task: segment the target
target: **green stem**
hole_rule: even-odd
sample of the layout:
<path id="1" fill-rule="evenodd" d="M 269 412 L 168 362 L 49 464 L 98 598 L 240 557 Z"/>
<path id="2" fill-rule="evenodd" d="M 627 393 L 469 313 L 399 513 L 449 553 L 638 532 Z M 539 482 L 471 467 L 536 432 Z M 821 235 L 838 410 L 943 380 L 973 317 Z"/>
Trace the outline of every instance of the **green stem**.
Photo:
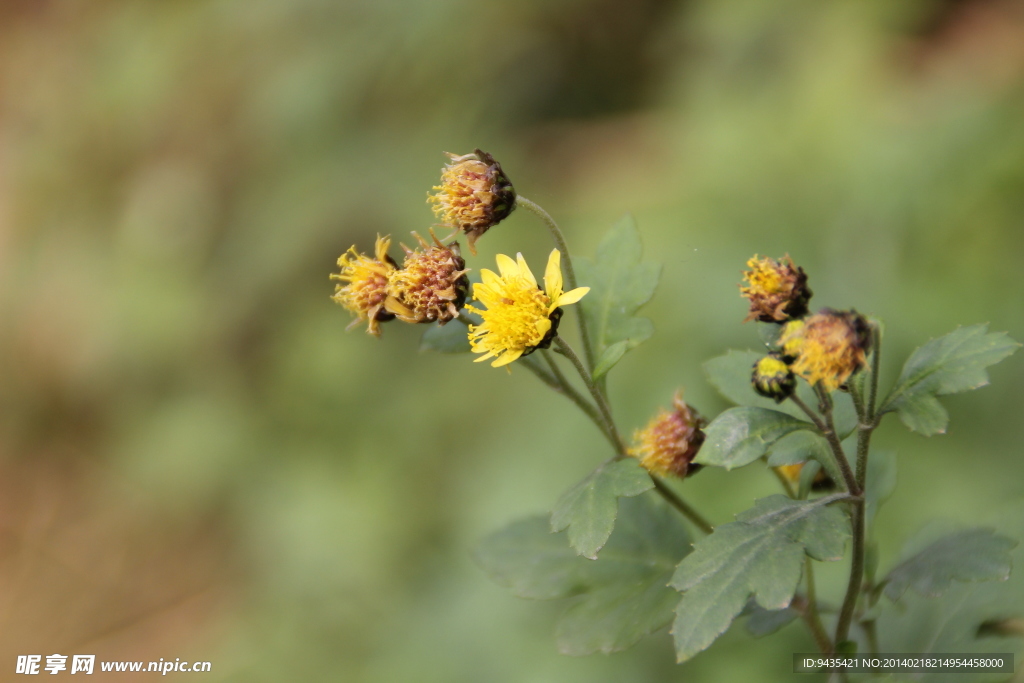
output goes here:
<path id="1" fill-rule="evenodd" d="M 826 403 L 819 404 L 825 417 L 824 421 L 794 393 L 790 398 L 811 420 L 829 444 L 836 465 L 842 475 L 845 487 L 851 495 L 859 496 L 855 474 L 852 469 L 839 441 L 832 423 L 831 412 Z"/>
<path id="2" fill-rule="evenodd" d="M 866 511 L 863 497 L 853 505 L 853 548 L 849 581 L 837 624 L 835 642 L 839 643 L 847 639 L 859 596 L 863 586 L 866 531 Z M 874 362 L 872 384 L 868 401 L 863 414 L 859 416 L 857 443 L 857 486 L 862 493 L 865 489 L 871 436 L 878 423 L 877 417 L 874 412 L 877 389 L 877 370 L 880 353 L 880 338 L 875 325 L 873 331 L 874 343 Z"/>
<path id="3" fill-rule="evenodd" d="M 552 387 L 570 399 L 608 436 L 610 436 L 598 411 L 590 402 L 571 385 L 549 352 L 545 348 L 541 353 L 557 383 L 557 387 Z"/>
<path id="4" fill-rule="evenodd" d="M 879 380 L 880 361 L 881 349 L 881 330 L 877 323 L 872 326 L 872 338 L 873 344 L 870 389 L 868 405 L 868 410 L 873 420 L 877 423 L 878 416 L 875 412 Z"/>
<path id="5" fill-rule="evenodd" d="M 628 457 L 626 445 L 618 431 L 613 418 L 610 406 L 606 398 L 594 381 L 590 373 L 573 349 L 562 337 L 556 336 L 554 340 L 556 350 L 571 361 L 595 402 L 608 429 L 609 433 L 613 437 L 617 452 L 620 457 Z"/>
<path id="6" fill-rule="evenodd" d="M 713 525 L 703 517 L 700 513 L 681 498 L 669 487 L 665 483 L 655 476 L 651 475 L 655 488 L 663 498 L 679 511 L 706 534 L 711 534 L 714 529 Z"/>
<path id="7" fill-rule="evenodd" d="M 565 238 L 557 224 L 548 212 L 534 202 L 520 195 L 516 200 L 516 204 L 536 215 L 547 227 L 557 247 L 564 258 L 565 272 L 569 290 L 576 289 L 578 285 L 572 260 Z M 588 332 L 586 319 L 581 311 L 577 311 L 577 318 L 587 369 L 592 372 L 595 366 L 595 362 L 591 340 Z"/>
<path id="8" fill-rule="evenodd" d="M 628 458 L 628 450 L 617 429 L 607 400 L 578 356 L 568 343 L 557 335 L 554 341 L 556 350 L 570 360 L 598 406 L 606 431 L 606 435 L 616 451 L 616 459 Z M 708 521 L 656 476 L 650 475 L 655 488 L 662 497 L 695 525 L 707 534 L 712 533 L 713 527 Z"/>
<path id="9" fill-rule="evenodd" d="M 806 605 L 804 612 L 804 618 L 821 652 L 825 654 L 830 654 L 834 652 L 834 646 L 827 633 L 821 621 L 816 598 L 816 590 L 812 559 L 805 555 Z"/>

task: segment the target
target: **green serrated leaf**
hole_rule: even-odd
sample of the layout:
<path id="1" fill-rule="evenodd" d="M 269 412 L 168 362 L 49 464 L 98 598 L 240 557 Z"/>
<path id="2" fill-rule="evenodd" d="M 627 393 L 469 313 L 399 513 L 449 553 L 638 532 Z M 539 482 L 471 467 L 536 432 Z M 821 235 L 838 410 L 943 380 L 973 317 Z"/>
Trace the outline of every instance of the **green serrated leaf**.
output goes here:
<path id="1" fill-rule="evenodd" d="M 729 469 L 746 465 L 764 455 L 770 446 L 785 435 L 798 430 L 815 428 L 810 423 L 779 411 L 756 407 L 736 407 L 725 411 L 713 420 L 705 430 L 706 438 L 695 460 L 699 464 L 720 466 Z"/>
<path id="2" fill-rule="evenodd" d="M 986 323 L 960 328 L 949 334 L 930 341 L 915 351 L 906 362 L 900 376 L 878 414 L 897 411 L 901 419 L 908 428 L 928 436 L 944 432 L 948 423 L 948 414 L 937 398 L 938 396 L 975 389 L 987 384 L 989 380 L 986 368 L 1010 356 L 1020 345 L 1004 333 L 988 333 Z"/>
<path id="3" fill-rule="evenodd" d="M 675 567 L 692 548 L 691 540 L 678 513 L 651 495 L 621 500 L 620 516 L 615 530 L 597 562 L 577 558 L 595 568 L 603 564 L 614 563 L 600 574 L 602 581 L 591 591 L 577 598 L 561 620 L 556 631 L 559 649 L 563 654 L 580 655 L 620 651 L 635 644 L 640 638 L 669 625 L 680 595 L 667 585 Z"/>
<path id="4" fill-rule="evenodd" d="M 1002 635 L 998 625 L 1019 619 L 1024 612 L 1024 573 L 1013 570 L 1007 580 L 952 585 L 941 597 L 928 598 L 909 592 L 900 599 L 898 607 L 891 606 L 883 611 L 876 621 L 879 641 L 887 652 L 936 653 L 970 653 L 980 656 L 992 653 L 1020 653 L 1024 646 L 1022 638 Z M 914 679 L 927 683 L 997 682 L 1006 680 L 1006 674 L 978 674 L 967 676 L 963 673 L 937 673 L 918 674 Z M 998 532 L 1014 538 L 1024 537 L 1024 507 L 1018 503 L 995 526 Z M 1019 567 L 1024 560 L 1024 547 L 1019 546 L 1010 552 L 1012 561 Z M 923 545 L 908 544 L 923 549 Z"/>
<path id="5" fill-rule="evenodd" d="M 729 350 L 726 354 L 707 361 L 703 365 L 708 380 L 724 398 L 738 405 L 768 408 L 805 419 L 805 415 L 797 405 L 788 400 L 778 404 L 773 400 L 758 395 L 753 389 L 751 383 L 751 376 L 754 363 L 767 352 Z M 857 423 L 856 411 L 850 396 L 842 392 L 832 393 L 833 404 L 833 419 L 840 438 L 844 438 L 855 430 Z M 807 405 L 814 409 L 818 403 L 815 393 L 805 381 L 797 380 L 797 396 Z"/>
<path id="6" fill-rule="evenodd" d="M 602 377 L 618 363 L 625 354 L 625 353 L 636 345 L 632 340 L 623 340 L 606 347 L 597 360 L 593 373 L 593 379 L 598 379 Z"/>
<path id="7" fill-rule="evenodd" d="M 431 351 L 448 354 L 455 353 L 468 353 L 471 349 L 466 325 L 456 321 L 452 321 L 444 325 L 431 324 L 421 337 L 420 351 Z"/>
<path id="8" fill-rule="evenodd" d="M 1008 578 L 1011 567 L 1011 559 L 1009 551 L 1018 544 L 1011 539 L 996 534 L 992 529 L 974 528 L 949 535 L 937 540 L 893 568 L 888 574 L 884 591 L 888 598 L 896 602 L 909 587 L 924 596 L 935 597 L 948 590 L 953 580 L 964 582 L 1002 580 Z"/>
<path id="9" fill-rule="evenodd" d="M 596 356 L 601 357 L 607 348 L 623 340 L 631 342 L 622 353 L 640 344 L 653 334 L 653 325 L 649 319 L 635 317 L 636 312 L 652 298 L 662 269 L 659 264 L 642 261 L 642 246 L 639 232 L 632 215 L 626 215 L 613 226 L 598 245 L 596 259 L 578 258 L 574 260 L 580 286 L 588 286 L 592 289 L 580 302 L 582 313 L 586 317 Z"/>
<path id="10" fill-rule="evenodd" d="M 632 457 L 603 464 L 587 477 L 564 493 L 557 502 L 551 516 L 551 530 L 555 532 L 567 529 L 570 544 L 579 554 L 591 559 L 596 559 L 598 551 L 603 547 L 614 529 L 618 506 L 618 498 L 635 496 L 654 487 L 654 483 L 648 473 Z"/>
<path id="11" fill-rule="evenodd" d="M 678 662 L 684 661 L 706 648 L 726 629 L 751 597 L 762 607 L 769 610 L 780 610 L 789 606 L 802 574 L 804 553 L 818 560 L 836 560 L 841 558 L 845 542 L 850 533 L 848 519 L 843 510 L 828 505 L 844 497 L 838 494 L 811 501 L 797 501 L 778 495 L 758 500 L 753 508 L 740 514 L 735 522 L 720 526 L 710 535 L 697 542 L 692 553 L 682 561 L 673 576 L 671 585 L 685 593 L 677 608 L 673 628 Z"/>
<path id="12" fill-rule="evenodd" d="M 512 589 L 519 596 L 537 599 L 575 597 L 557 627 L 558 648 L 565 654 L 578 655 L 622 650 L 669 623 L 680 595 L 666 585 L 675 567 L 690 549 L 690 538 L 677 513 L 652 496 L 643 496 L 622 500 L 619 521 L 600 558 L 595 562 L 578 556 L 568 545 L 565 535 L 551 533 L 543 516 L 517 522 L 489 536 L 479 545 L 475 554 L 477 561 L 493 580 Z"/>

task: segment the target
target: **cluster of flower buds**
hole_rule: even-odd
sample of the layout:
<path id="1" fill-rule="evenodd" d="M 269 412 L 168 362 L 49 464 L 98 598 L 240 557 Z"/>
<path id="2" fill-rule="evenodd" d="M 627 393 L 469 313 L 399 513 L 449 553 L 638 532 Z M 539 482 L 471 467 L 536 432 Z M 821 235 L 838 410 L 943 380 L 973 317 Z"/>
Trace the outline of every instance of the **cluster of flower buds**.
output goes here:
<path id="1" fill-rule="evenodd" d="M 369 334 L 379 336 L 381 323 L 396 319 L 409 323 L 446 323 L 458 316 L 465 303 L 469 289 L 466 267 L 457 242 L 445 244 L 431 232 L 432 245 L 413 232 L 420 248 L 414 250 L 402 245 L 406 255 L 401 269 L 388 254 L 391 239 L 378 236 L 373 257 L 357 252 L 354 246 L 338 259 L 339 272 L 330 277 L 339 281 L 332 299 L 357 316 L 350 327 L 366 320 Z M 475 255 L 475 240 L 510 214 L 515 207 L 516 193 L 500 165 L 491 155 L 478 149 L 467 155 L 448 154 L 451 161 L 442 171 L 441 185 L 433 187 L 437 194 L 427 196 L 435 212 L 445 226 L 466 234 L 470 250 Z"/>
<path id="2" fill-rule="evenodd" d="M 797 267 L 788 255 L 781 260 L 755 256 L 746 263 L 750 269 L 744 272 L 745 285 L 740 286 L 740 295 L 749 301 L 750 307 L 745 321 L 756 320 L 783 326 L 775 350 L 758 360 L 753 367 L 751 382 L 756 393 L 780 402 L 790 397 L 796 389 L 795 375 L 799 375 L 812 385 L 819 385 L 829 392 L 843 388 L 851 375 L 865 366 L 871 338 L 870 325 L 866 319 L 855 311 L 837 311 L 826 308 L 812 315 L 808 315 L 808 303 L 812 295 L 804 268 Z"/>
<path id="3" fill-rule="evenodd" d="M 444 245 L 432 234 L 435 244 L 430 244 L 413 232 L 419 244 L 418 250 L 401 245 L 406 254 L 402 268 L 387 254 L 391 239 L 384 237 L 377 238 L 374 258 L 358 253 L 354 246 L 338 259 L 340 272 L 330 276 L 339 281 L 332 299 L 357 316 L 350 327 L 368 320 L 368 332 L 376 336 L 380 335 L 380 324 L 396 318 L 407 323 L 445 323 L 457 317 L 465 302 L 469 286 L 465 263 L 461 256 L 458 243 Z"/>
<path id="4" fill-rule="evenodd" d="M 645 427 L 634 434 L 634 446 L 628 450 L 631 455 L 639 459 L 641 465 L 651 473 L 660 476 L 673 475 L 682 478 L 699 470 L 701 466 L 692 463 L 705 439 L 705 434 L 703 430 L 707 423 L 694 408 L 687 405 L 682 399 L 681 393 L 677 392 L 673 400 L 672 410 L 662 409 Z"/>

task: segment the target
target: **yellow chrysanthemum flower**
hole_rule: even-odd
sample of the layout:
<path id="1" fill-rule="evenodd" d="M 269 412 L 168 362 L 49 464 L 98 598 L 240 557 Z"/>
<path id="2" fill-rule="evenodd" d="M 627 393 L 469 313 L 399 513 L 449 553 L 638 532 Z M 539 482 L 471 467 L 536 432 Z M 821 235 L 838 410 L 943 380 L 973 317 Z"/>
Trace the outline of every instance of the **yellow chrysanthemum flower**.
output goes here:
<path id="1" fill-rule="evenodd" d="M 677 392 L 673 400 L 673 411 L 661 409 L 644 428 L 635 432 L 634 437 L 635 446 L 629 449 L 629 454 L 639 459 L 641 465 L 650 472 L 659 476 L 675 475 L 682 478 L 698 469 L 699 465 L 691 465 L 705 439 L 703 428 L 706 423 L 696 410 L 687 405 L 682 399 L 681 393 Z"/>
<path id="2" fill-rule="evenodd" d="M 442 170 L 441 185 L 433 187 L 437 194 L 428 195 L 428 202 L 432 203 L 434 212 L 444 224 L 465 233 L 471 253 L 476 254 L 475 243 L 478 238 L 509 215 L 515 207 L 516 195 L 514 188 L 497 161 L 487 153 L 477 149 L 472 153 L 464 155 L 447 154 L 452 161 Z"/>
<path id="3" fill-rule="evenodd" d="M 866 356 L 870 341 L 870 327 L 865 318 L 854 311 L 842 312 L 824 309 L 818 313 L 804 319 L 787 323 L 783 329 L 779 341 L 785 355 L 796 359 L 791 365 L 793 371 L 803 377 L 812 385 L 821 383 L 825 390 L 831 392 L 843 385 L 852 374 L 866 365 Z"/>
<path id="4" fill-rule="evenodd" d="M 546 348 L 554 338 L 561 313 L 560 307 L 578 302 L 591 288 L 585 286 L 564 293 L 559 251 L 555 248 L 550 255 L 545 272 L 543 291 L 538 285 L 537 281 L 522 255 L 518 253 L 516 261 L 503 253 L 496 256 L 499 274 L 487 269 L 481 269 L 481 282 L 473 286 L 473 298 L 485 305 L 487 309 L 479 309 L 469 305 L 465 308 L 481 315 L 482 324 L 468 326 L 472 352 L 485 354 L 474 360 L 478 362 L 494 357 L 493 367 L 505 366 L 538 348 Z"/>
<path id="5" fill-rule="evenodd" d="M 760 258 L 756 255 L 746 263 L 750 270 L 743 273 L 748 286 L 741 286 L 741 296 L 749 300 L 750 305 L 749 312 L 744 322 L 751 320 L 773 323 L 779 323 L 804 316 L 807 312 L 807 304 L 813 294 L 807 286 L 807 277 L 803 269 L 796 266 L 788 255 L 780 260 L 768 258 Z"/>
<path id="6" fill-rule="evenodd" d="M 349 330 L 362 321 L 368 321 L 368 333 L 379 336 L 380 332 L 379 323 L 393 319 L 394 315 L 385 310 L 384 306 L 387 296 L 387 286 L 390 278 L 397 268 L 387 253 L 391 238 L 378 236 L 375 245 L 375 258 L 371 258 L 356 251 L 354 246 L 339 258 L 337 263 L 341 269 L 340 273 L 331 274 L 330 279 L 339 280 L 344 284 L 337 284 L 332 299 L 358 317 L 349 325 Z"/>

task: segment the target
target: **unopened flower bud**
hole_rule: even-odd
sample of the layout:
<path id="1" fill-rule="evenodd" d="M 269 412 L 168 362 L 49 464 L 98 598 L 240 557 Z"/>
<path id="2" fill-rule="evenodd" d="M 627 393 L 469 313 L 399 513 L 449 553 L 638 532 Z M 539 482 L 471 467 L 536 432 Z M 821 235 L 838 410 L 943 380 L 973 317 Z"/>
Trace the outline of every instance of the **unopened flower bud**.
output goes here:
<path id="1" fill-rule="evenodd" d="M 451 161 L 442 171 L 441 185 L 433 187 L 437 194 L 428 195 L 428 202 L 432 203 L 434 212 L 444 224 L 465 233 L 471 253 L 476 254 L 475 243 L 478 238 L 509 215 L 515 207 L 516 193 L 500 165 L 490 154 L 478 149 L 471 154 L 461 155 L 448 154 Z"/>
<path id="2" fill-rule="evenodd" d="M 672 410 L 662 409 L 645 427 L 634 434 L 634 447 L 628 450 L 631 455 L 639 459 L 641 465 L 650 472 L 659 476 L 674 475 L 682 478 L 695 472 L 700 466 L 691 464 L 705 439 L 703 428 L 707 423 L 697 412 L 682 400 L 681 395 L 678 391 L 674 398 Z"/>
<path id="3" fill-rule="evenodd" d="M 807 304 L 813 294 L 807 286 L 807 276 L 802 268 L 796 267 L 788 255 L 781 260 L 766 258 L 760 258 L 756 255 L 746 263 L 750 270 L 743 273 L 748 286 L 741 286 L 741 295 L 750 301 L 750 310 L 744 321 L 755 320 L 772 323 L 779 323 L 802 317 L 807 313 Z"/>
<path id="4" fill-rule="evenodd" d="M 778 352 L 773 352 L 758 360 L 754 365 L 751 380 L 755 392 L 762 396 L 772 399 L 779 403 L 790 397 L 794 392 L 796 384 L 796 379 L 789 366 Z"/>
<path id="5" fill-rule="evenodd" d="M 412 250 L 402 245 L 406 253 L 403 267 L 392 274 L 387 286 L 386 310 L 404 322 L 415 323 L 439 322 L 443 324 L 457 317 L 465 301 L 469 287 L 469 282 L 457 242 L 445 246 L 432 234 L 435 243 L 431 245 L 413 232 L 420 245 L 420 249 Z"/>
<path id="6" fill-rule="evenodd" d="M 791 365 L 792 370 L 813 385 L 820 383 L 826 391 L 830 392 L 844 385 L 852 374 L 866 366 L 866 357 L 870 346 L 871 334 L 870 325 L 866 319 L 855 311 L 835 311 L 828 308 L 801 320 L 786 323 L 779 340 L 784 355 L 796 358 Z"/>
<path id="7" fill-rule="evenodd" d="M 380 332 L 379 323 L 394 319 L 394 315 L 385 310 L 385 304 L 389 279 L 396 269 L 394 262 L 387 253 L 390 242 L 390 238 L 378 236 L 375 245 L 375 259 L 357 252 L 354 246 L 338 259 L 339 273 L 331 274 L 331 279 L 340 280 L 343 284 L 337 284 L 332 299 L 358 317 L 349 325 L 349 330 L 363 320 L 368 322 L 368 333 L 379 336 Z"/>

